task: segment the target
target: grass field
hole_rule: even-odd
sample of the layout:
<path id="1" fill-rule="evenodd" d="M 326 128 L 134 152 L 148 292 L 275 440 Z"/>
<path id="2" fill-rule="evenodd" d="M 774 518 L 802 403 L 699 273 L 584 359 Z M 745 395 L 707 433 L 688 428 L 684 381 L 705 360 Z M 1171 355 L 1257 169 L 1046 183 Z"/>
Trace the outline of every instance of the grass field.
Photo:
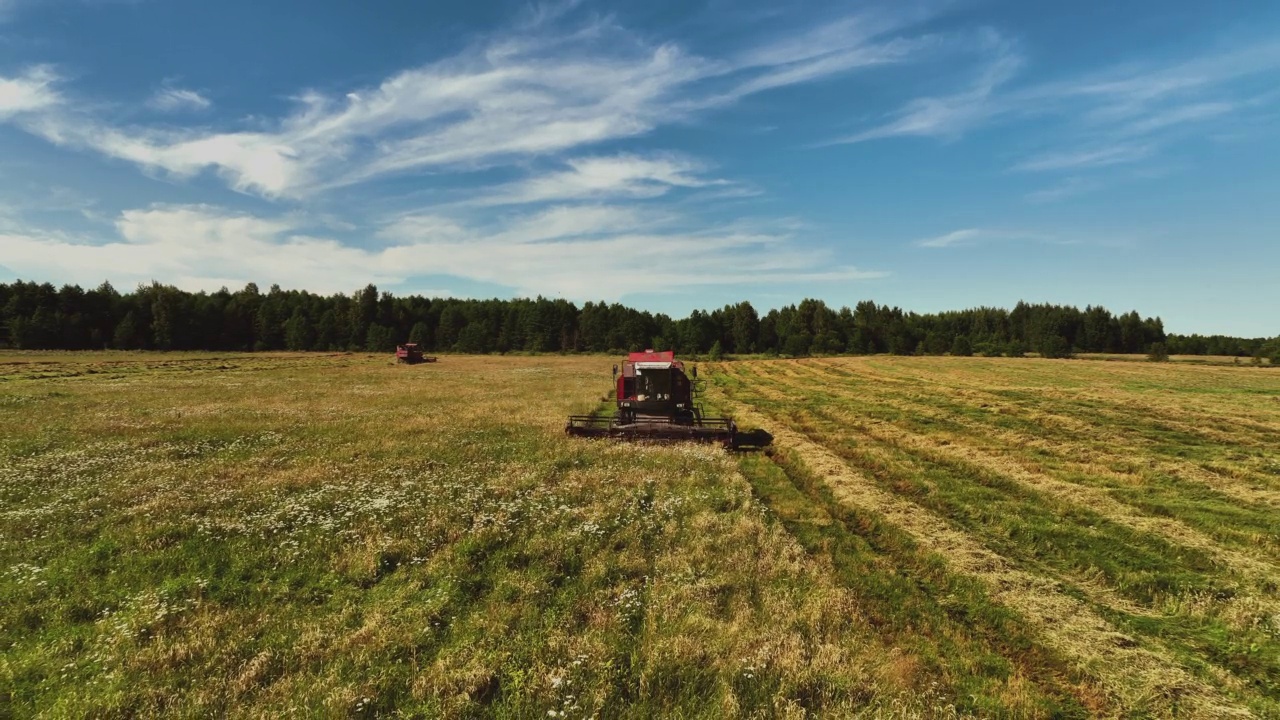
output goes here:
<path id="1" fill-rule="evenodd" d="M 270 717 L 805 717 L 1280 717 L 1280 372 L 1265 368 L 1183 364 L 886 357 L 704 364 L 708 404 L 776 435 L 774 451 L 733 456 L 711 447 L 622 445 L 564 437 L 564 416 L 598 407 L 613 357 L 443 357 L 440 363 L 401 368 L 378 355 L 10 354 L 0 363 L 0 717 L 205 716 Z"/>

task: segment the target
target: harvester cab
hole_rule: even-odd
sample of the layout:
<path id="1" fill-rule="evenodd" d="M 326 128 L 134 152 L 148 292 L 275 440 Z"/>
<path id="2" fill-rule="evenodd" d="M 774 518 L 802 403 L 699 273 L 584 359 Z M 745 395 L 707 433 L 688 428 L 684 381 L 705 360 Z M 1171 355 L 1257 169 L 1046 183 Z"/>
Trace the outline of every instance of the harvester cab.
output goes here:
<path id="1" fill-rule="evenodd" d="M 672 351 L 658 352 L 648 350 L 629 354 L 620 369 L 615 364 L 613 370 L 616 405 L 615 414 L 611 417 L 597 414 L 571 416 L 566 426 L 566 434 L 588 437 L 610 437 L 633 440 L 718 442 L 729 448 L 737 448 L 741 444 L 737 427 L 731 419 L 723 417 L 705 417 L 698 403 L 697 371 L 694 366 L 687 375 L 684 363 L 676 359 Z"/>

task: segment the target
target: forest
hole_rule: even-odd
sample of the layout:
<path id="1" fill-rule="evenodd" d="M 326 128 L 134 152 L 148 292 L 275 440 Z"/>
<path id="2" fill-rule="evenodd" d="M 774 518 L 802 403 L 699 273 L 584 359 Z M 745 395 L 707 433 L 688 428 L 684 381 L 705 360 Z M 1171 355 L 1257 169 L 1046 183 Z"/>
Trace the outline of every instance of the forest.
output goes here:
<path id="1" fill-rule="evenodd" d="M 0 345 L 23 349 L 85 349 L 359 351 L 386 352 L 401 342 L 418 342 L 428 350 L 470 353 L 548 352 L 616 352 L 653 347 L 715 357 L 725 354 L 810 355 L 860 354 L 1021 356 L 1031 352 L 1060 359 L 1078 353 L 1148 353 L 1155 359 L 1177 354 L 1280 358 L 1280 339 L 1167 334 L 1159 317 L 1142 317 L 1135 311 L 1117 315 L 1105 308 L 1019 303 L 1012 309 L 984 307 L 923 314 L 866 301 L 836 309 L 815 298 L 760 314 L 748 301 L 708 311 L 695 310 L 682 320 L 603 301 L 580 305 L 561 299 L 468 299 L 397 296 L 371 285 L 351 294 L 321 295 L 273 286 L 264 293 L 253 282 L 238 291 L 190 292 L 156 282 L 122 294 L 107 281 L 95 289 L 19 281 L 0 285 Z"/>

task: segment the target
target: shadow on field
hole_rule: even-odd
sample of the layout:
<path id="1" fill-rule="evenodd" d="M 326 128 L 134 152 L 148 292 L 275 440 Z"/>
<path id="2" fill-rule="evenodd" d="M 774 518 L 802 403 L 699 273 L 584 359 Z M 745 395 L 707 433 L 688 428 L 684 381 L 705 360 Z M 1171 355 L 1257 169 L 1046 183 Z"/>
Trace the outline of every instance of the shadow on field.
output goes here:
<path id="1" fill-rule="evenodd" d="M 773 435 L 764 429 L 757 428 L 746 431 L 741 431 L 736 434 L 734 451 L 739 452 L 757 452 L 764 451 L 773 444 Z"/>

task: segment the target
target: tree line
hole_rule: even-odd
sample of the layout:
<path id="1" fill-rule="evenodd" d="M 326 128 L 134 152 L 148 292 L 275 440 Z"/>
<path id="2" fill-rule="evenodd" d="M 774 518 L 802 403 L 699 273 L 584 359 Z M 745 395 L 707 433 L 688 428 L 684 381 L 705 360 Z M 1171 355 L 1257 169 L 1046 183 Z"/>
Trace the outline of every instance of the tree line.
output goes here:
<path id="1" fill-rule="evenodd" d="M 690 354 L 901 354 L 1020 356 L 1032 351 L 1046 357 L 1067 357 L 1078 352 L 1271 356 L 1280 354 L 1280 339 L 1165 334 L 1161 318 L 1142 317 L 1134 310 L 1117 316 L 1105 308 L 1019 303 L 1012 309 L 983 307 L 931 314 L 915 313 L 869 301 L 837 310 L 814 298 L 759 314 L 748 301 L 708 311 L 696 310 L 682 320 L 602 301 L 576 304 L 542 297 L 481 300 L 392 295 L 371 284 L 352 294 L 321 295 L 273 286 L 264 293 L 253 282 L 238 291 L 190 292 L 155 282 L 122 294 L 108 283 L 91 289 L 19 281 L 0 285 L 0 343 L 21 349 L 294 350 L 390 352 L 398 342 L 417 342 L 427 350 L 475 353 L 512 352 L 617 352 L 654 347 Z"/>

